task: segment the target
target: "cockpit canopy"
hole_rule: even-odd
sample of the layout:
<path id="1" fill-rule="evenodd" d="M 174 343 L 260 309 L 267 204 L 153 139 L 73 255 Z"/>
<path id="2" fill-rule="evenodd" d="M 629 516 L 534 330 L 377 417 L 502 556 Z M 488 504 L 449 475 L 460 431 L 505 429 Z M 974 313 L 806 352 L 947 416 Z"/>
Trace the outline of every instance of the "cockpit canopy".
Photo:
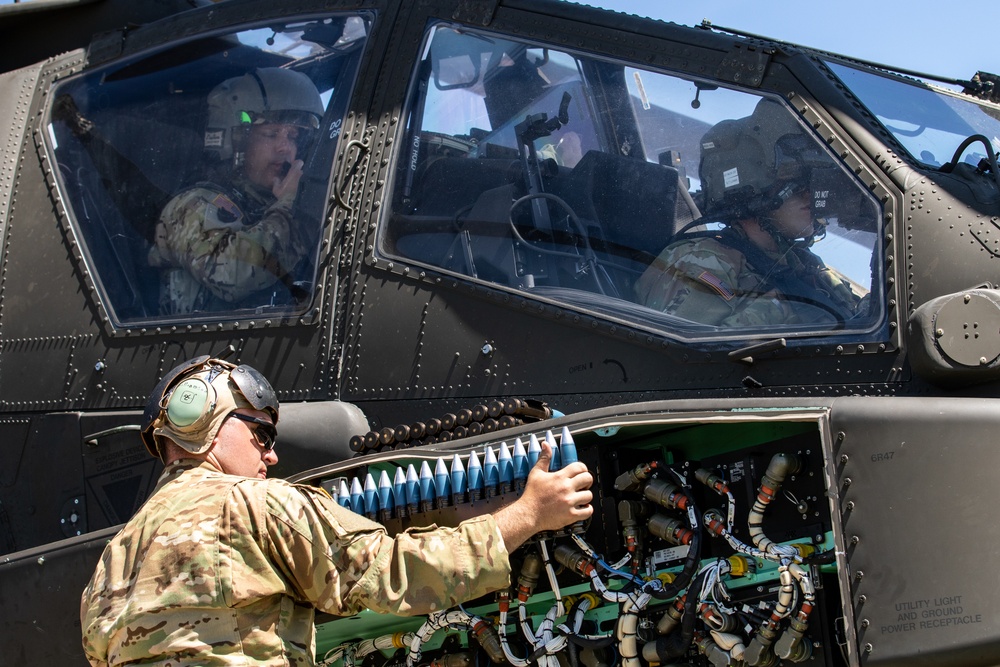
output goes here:
<path id="1" fill-rule="evenodd" d="M 343 13 L 199 38 L 83 72 L 58 84 L 52 92 L 47 143 L 57 169 L 60 194 L 111 326 L 126 328 L 182 321 L 183 323 L 297 315 L 312 307 L 316 292 L 318 258 L 331 164 L 372 18 L 368 13 Z M 261 122 L 294 123 L 296 146 L 292 155 L 305 163 L 290 216 L 297 235 L 283 262 L 269 261 L 265 238 L 254 238 L 255 203 L 241 198 L 239 152 L 233 150 L 234 134 L 242 120 L 248 129 Z M 218 193 L 208 222 L 234 232 L 222 245 L 241 243 L 246 250 L 230 258 L 225 270 L 235 277 L 220 296 L 192 300 L 185 309 L 171 306 L 173 282 L 167 273 L 187 271 L 182 260 L 168 270 L 156 255 L 157 224 L 173 197 L 200 187 Z M 253 287 L 238 284 L 243 276 L 257 276 Z"/>
<path id="2" fill-rule="evenodd" d="M 588 55 L 440 23 L 428 29 L 423 61 L 410 88 L 407 140 L 398 160 L 391 211 L 382 222 L 377 253 L 390 260 L 422 266 L 527 297 L 686 339 L 738 338 L 769 333 L 800 336 L 872 332 L 883 319 L 879 282 L 881 258 L 876 251 L 881 221 L 881 206 L 845 166 L 783 100 L 760 92 L 602 59 Z M 659 269 L 670 248 L 686 241 L 724 236 L 740 216 L 767 216 L 770 204 L 780 205 L 787 168 L 796 170 L 797 189 L 808 193 L 812 232 L 776 252 L 765 266 L 756 266 L 756 284 L 719 284 L 717 277 L 693 288 L 716 291 L 732 314 L 776 289 L 774 275 L 784 271 L 798 249 L 820 259 L 834 283 L 844 285 L 855 308 L 843 312 L 815 297 L 787 300 L 784 318 L 745 320 L 679 315 L 642 294 L 641 276 Z"/>

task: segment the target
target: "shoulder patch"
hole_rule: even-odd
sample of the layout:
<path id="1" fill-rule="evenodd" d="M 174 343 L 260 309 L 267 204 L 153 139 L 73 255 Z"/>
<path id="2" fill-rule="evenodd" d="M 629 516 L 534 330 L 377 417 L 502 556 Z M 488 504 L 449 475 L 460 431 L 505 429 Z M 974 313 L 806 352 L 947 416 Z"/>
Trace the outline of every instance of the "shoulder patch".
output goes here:
<path id="1" fill-rule="evenodd" d="M 243 213 L 233 200 L 220 192 L 210 203 L 216 208 L 216 214 L 220 222 L 225 223 L 239 222 L 243 217 Z"/>
<path id="2" fill-rule="evenodd" d="M 729 301 L 734 298 L 735 294 L 733 290 L 729 287 L 727 283 L 708 271 L 703 271 L 698 277 L 699 281 L 706 285 L 725 300 Z"/>

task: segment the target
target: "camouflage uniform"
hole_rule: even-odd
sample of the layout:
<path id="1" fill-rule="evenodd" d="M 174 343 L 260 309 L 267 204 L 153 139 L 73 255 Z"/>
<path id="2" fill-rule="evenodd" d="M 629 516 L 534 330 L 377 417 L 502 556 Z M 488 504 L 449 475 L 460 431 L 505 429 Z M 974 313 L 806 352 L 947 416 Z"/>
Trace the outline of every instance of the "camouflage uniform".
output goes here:
<path id="1" fill-rule="evenodd" d="M 289 303 L 289 272 L 308 251 L 293 226 L 294 191 L 277 200 L 270 192 L 265 193 L 247 181 L 241 179 L 231 189 L 204 183 L 176 195 L 165 207 L 156 226 L 155 243 L 149 254 L 150 265 L 161 269 L 160 314 L 174 314 L 272 305 L 276 299 L 281 303 Z"/>
<path id="2" fill-rule="evenodd" d="M 755 267 L 747 257 L 750 242 L 738 227 L 730 227 L 724 233 L 730 234 L 730 243 L 723 242 L 723 235 L 688 239 L 669 245 L 635 283 L 636 300 L 647 307 L 703 324 L 740 328 L 827 322 L 851 318 L 858 312 L 860 301 L 848 284 L 805 247 L 795 246 L 782 255 L 767 253 L 754 247 L 754 253 L 760 256 Z"/>
<path id="3" fill-rule="evenodd" d="M 403 615 L 425 614 L 509 586 L 510 562 L 498 528 L 491 515 L 471 519 L 454 528 L 411 529 L 391 539 L 382 527 L 339 506 L 320 490 L 276 480 L 252 479 L 223 474 L 210 464 L 188 459 L 167 465 L 151 498 L 108 545 L 82 598 L 81 613 L 84 649 L 92 665 L 142 664 L 153 665 L 314 665 L 315 644 L 314 609 L 336 615 L 350 615 L 366 609 Z"/>

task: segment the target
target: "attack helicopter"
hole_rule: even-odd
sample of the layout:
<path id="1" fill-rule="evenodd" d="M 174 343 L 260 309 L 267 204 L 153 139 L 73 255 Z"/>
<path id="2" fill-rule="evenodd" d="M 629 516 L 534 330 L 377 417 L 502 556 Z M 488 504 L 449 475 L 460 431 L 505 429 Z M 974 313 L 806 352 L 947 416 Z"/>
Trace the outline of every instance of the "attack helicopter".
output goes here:
<path id="1" fill-rule="evenodd" d="M 1000 593 L 982 563 L 1000 538 L 990 498 L 1000 415 L 1000 79 L 982 70 L 965 81 L 945 80 L 704 24 L 693 28 L 552 0 L 443 1 L 327 0 L 146 3 L 136 26 L 118 20 L 130 3 L 106 0 L 0 13 L 4 34 L 40 35 L 48 11 L 81 11 L 30 64 L 4 55 L 0 92 L 7 128 L 0 192 L 0 597 L 4 657 L 21 665 L 86 664 L 79 642 L 78 598 L 108 538 L 144 502 L 160 471 L 136 434 L 148 392 L 172 367 L 201 354 L 225 355 L 263 371 L 281 398 L 279 476 L 326 488 L 342 505 L 399 530 L 491 512 L 517 495 L 538 440 L 555 444 L 562 460 L 582 459 L 595 474 L 595 517 L 586 525 L 539 537 L 513 555 L 516 590 L 425 618 L 317 616 L 316 660 L 334 666 L 527 664 L 644 667 L 648 665 L 986 665 L 1000 663 Z M 178 308 L 166 278 L 185 267 L 165 263 L 157 235 L 167 202 L 223 169 L 241 169 L 243 126 L 293 99 L 268 84 L 274 69 L 307 77 L 320 102 L 293 149 L 304 165 L 294 205 L 302 256 L 240 299 L 209 298 Z M 233 81 L 256 82 L 225 107 L 212 92 Z M 782 231 L 783 207 L 795 205 L 800 221 L 793 234 Z M 225 196 L 212 218 L 220 228 L 235 224 Z"/>

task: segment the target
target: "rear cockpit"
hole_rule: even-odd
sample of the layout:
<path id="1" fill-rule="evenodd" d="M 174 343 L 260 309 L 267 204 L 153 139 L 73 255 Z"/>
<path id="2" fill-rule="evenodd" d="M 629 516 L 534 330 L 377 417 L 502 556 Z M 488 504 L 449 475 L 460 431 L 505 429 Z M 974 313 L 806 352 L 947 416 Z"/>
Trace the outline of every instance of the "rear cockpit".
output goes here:
<path id="1" fill-rule="evenodd" d="M 424 61 L 413 80 L 407 113 L 409 134 L 398 157 L 392 211 L 383 222 L 378 254 L 395 263 L 411 263 L 476 280 L 495 288 L 608 317 L 681 338 L 728 338 L 769 333 L 791 336 L 873 331 L 882 319 L 877 244 L 881 222 L 880 205 L 786 104 L 768 95 L 569 52 L 439 24 L 428 29 Z M 814 232 L 799 242 L 810 259 L 820 256 L 838 284 L 848 286 L 855 307 L 845 312 L 813 296 L 789 296 L 780 318 L 730 320 L 686 314 L 649 291 L 650 274 L 671 269 L 663 264 L 678 243 L 717 236 L 741 213 L 733 207 L 733 191 L 759 199 L 776 196 L 768 183 L 752 181 L 751 171 L 767 171 L 782 179 L 783 161 L 799 163 L 797 187 L 808 190 Z M 713 278 L 693 287 L 720 293 L 734 314 L 752 300 L 791 290 L 773 276 L 787 269 L 789 248 L 775 255 L 754 286 Z M 711 164 L 712 129 L 728 124 L 755 135 L 752 157 L 731 138 L 734 162 Z M 805 146 L 781 153 L 789 135 Z"/>

